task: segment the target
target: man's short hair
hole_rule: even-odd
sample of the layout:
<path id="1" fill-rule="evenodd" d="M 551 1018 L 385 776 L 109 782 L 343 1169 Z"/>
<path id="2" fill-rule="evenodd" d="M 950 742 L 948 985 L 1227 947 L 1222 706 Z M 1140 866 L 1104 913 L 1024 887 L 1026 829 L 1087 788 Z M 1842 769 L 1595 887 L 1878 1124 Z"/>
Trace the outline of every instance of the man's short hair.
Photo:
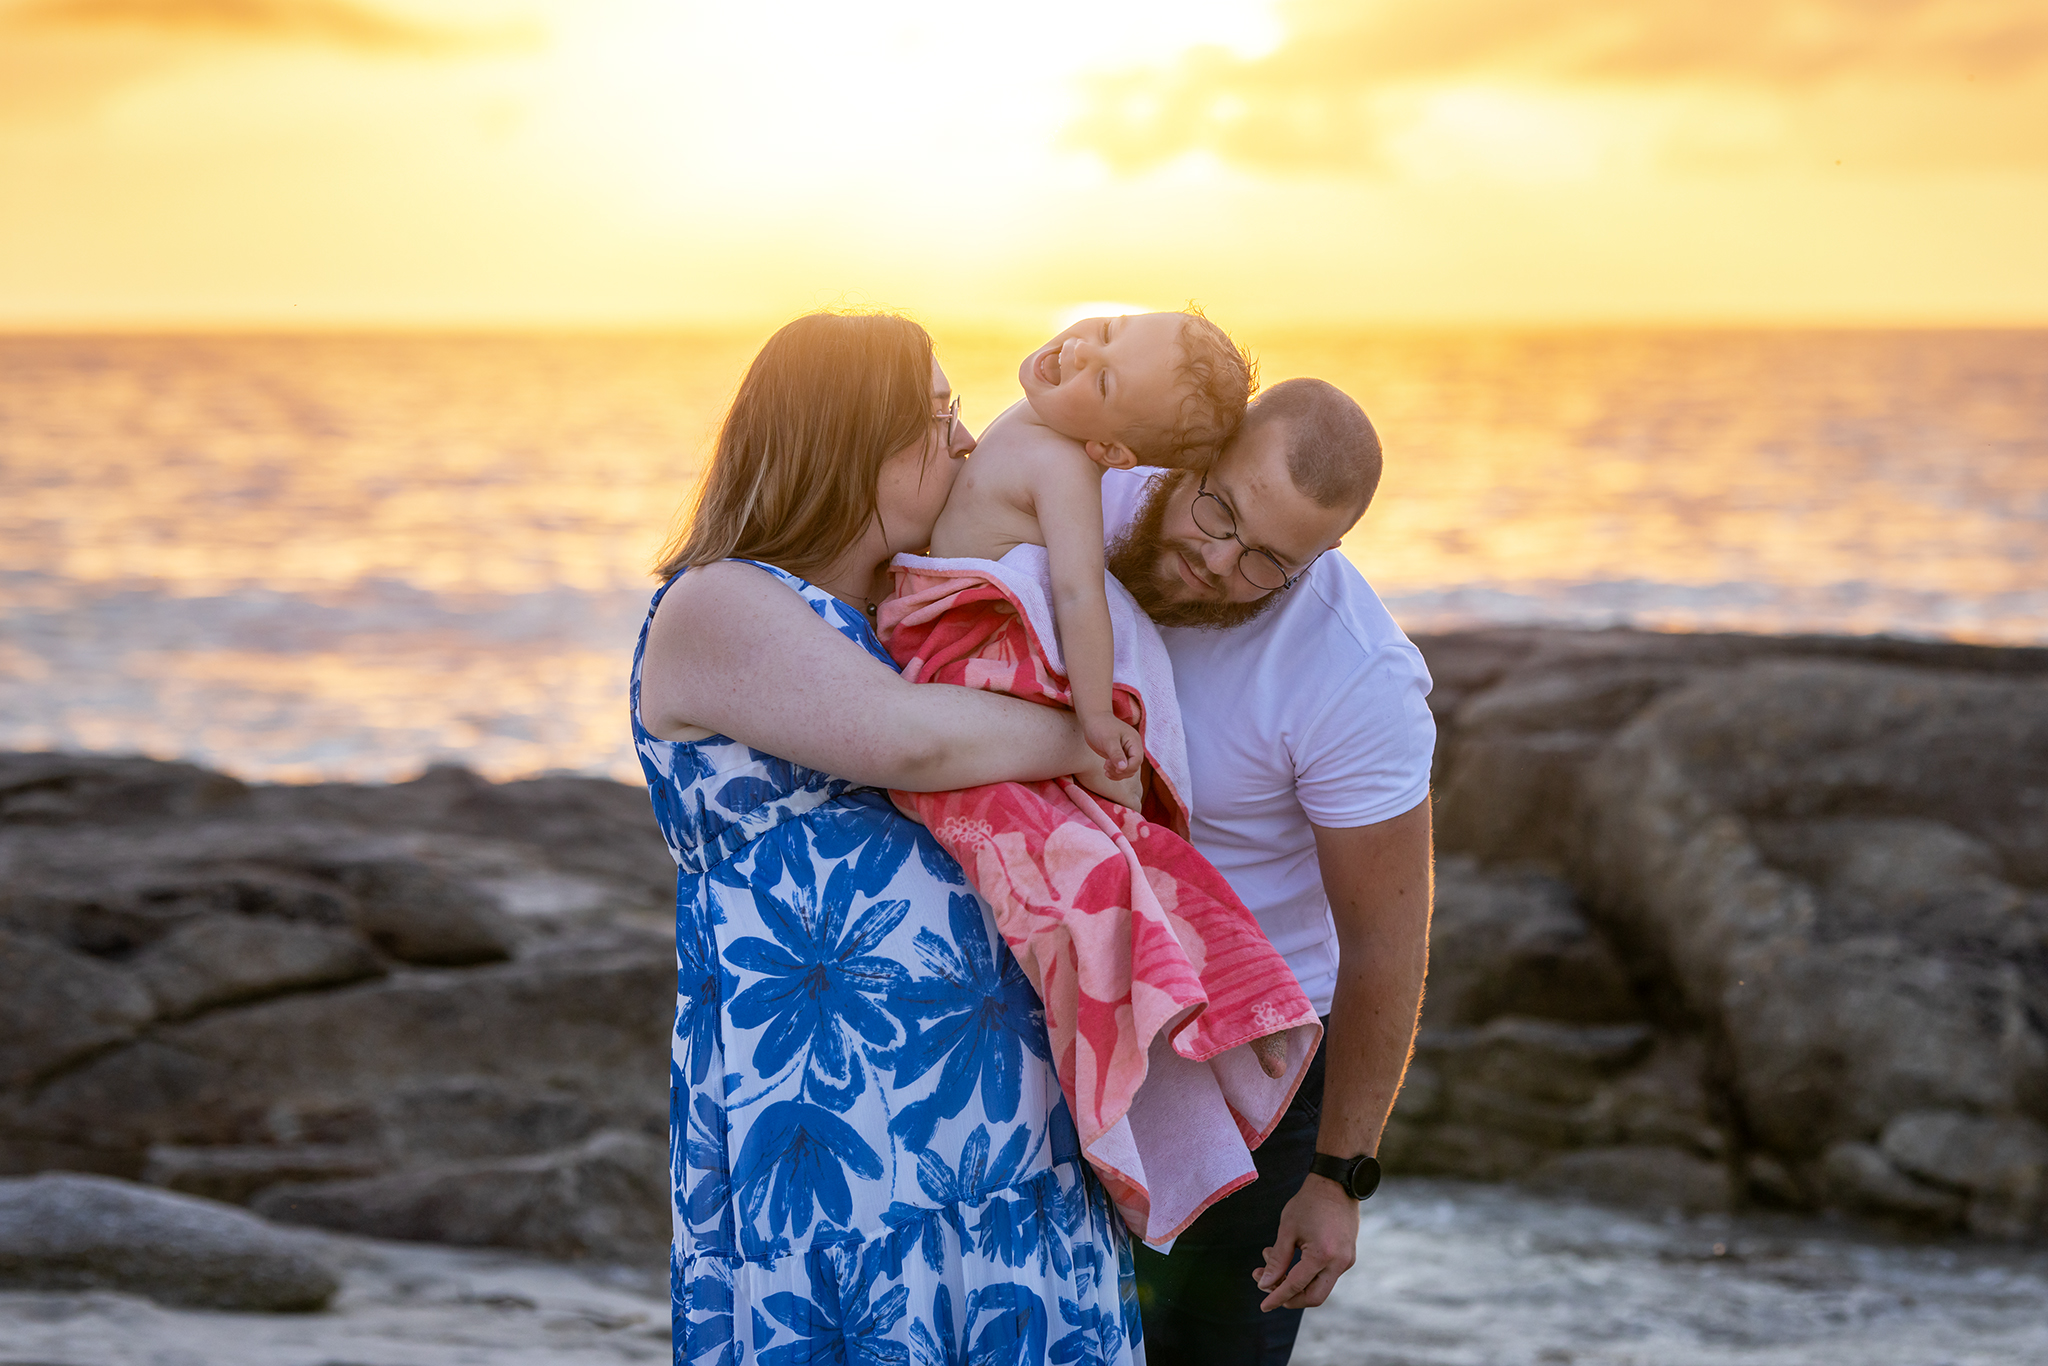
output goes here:
<path id="1" fill-rule="evenodd" d="M 1325 508 L 1351 508 L 1361 516 L 1372 500 L 1382 473 L 1382 449 L 1374 426 L 1356 402 L 1327 381 L 1306 377 L 1286 380 L 1264 390 L 1250 406 L 1238 431 L 1241 436 L 1274 424 L 1283 424 L 1287 430 L 1289 472 L 1296 489 Z"/>
<path id="2" fill-rule="evenodd" d="M 1179 402 L 1171 428 L 1135 428 L 1123 434 L 1123 440 L 1144 463 L 1206 469 L 1237 430 L 1256 386 L 1256 361 L 1192 303 L 1182 313 L 1184 320 L 1179 333 L 1180 359 L 1175 376 Z"/>

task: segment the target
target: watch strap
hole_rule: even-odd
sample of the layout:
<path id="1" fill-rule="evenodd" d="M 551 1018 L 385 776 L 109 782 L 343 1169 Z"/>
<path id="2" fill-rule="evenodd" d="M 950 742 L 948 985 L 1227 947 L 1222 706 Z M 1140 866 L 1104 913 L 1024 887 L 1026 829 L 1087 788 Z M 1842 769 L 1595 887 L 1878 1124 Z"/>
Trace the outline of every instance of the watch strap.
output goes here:
<path id="1" fill-rule="evenodd" d="M 1318 1152 L 1313 1155 L 1310 1167 L 1311 1173 L 1323 1176 L 1336 1182 L 1355 1200 L 1363 1200 L 1371 1196 L 1379 1185 L 1383 1171 L 1376 1158 L 1369 1156 L 1343 1158 Z"/>

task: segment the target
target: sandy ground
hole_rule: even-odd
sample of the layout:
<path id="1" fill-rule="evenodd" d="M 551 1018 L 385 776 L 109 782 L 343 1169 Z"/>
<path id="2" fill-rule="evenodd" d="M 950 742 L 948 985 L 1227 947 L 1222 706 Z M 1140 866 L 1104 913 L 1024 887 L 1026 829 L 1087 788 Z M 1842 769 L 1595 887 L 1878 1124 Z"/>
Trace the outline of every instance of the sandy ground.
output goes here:
<path id="1" fill-rule="evenodd" d="M 2048 1361 L 2048 1250 L 1889 1241 L 1869 1231 L 1769 1218 L 1659 1220 L 1454 1183 L 1404 1182 L 1368 1205 L 1358 1264 L 1326 1307 L 1310 1313 L 1294 1360 L 1302 1366 L 1999 1366 Z M 242 1315 L 172 1310 L 120 1294 L 0 1294 L 0 1366 L 607 1366 L 668 1360 L 669 1332 L 662 1270 L 572 1266 L 492 1252 L 333 1238 L 346 1286 L 330 1310 L 316 1315 Z"/>

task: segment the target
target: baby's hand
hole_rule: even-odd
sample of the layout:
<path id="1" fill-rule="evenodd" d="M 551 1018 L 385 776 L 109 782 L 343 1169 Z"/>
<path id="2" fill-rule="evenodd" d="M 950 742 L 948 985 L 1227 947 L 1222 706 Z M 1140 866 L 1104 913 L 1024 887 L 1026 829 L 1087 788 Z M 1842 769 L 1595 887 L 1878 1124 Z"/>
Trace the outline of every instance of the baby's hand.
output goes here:
<path id="1" fill-rule="evenodd" d="M 1136 775 L 1144 759 L 1142 739 L 1134 728 L 1111 715 L 1082 717 L 1085 737 L 1091 748 L 1103 759 L 1106 772 L 1111 779 L 1120 780 Z"/>

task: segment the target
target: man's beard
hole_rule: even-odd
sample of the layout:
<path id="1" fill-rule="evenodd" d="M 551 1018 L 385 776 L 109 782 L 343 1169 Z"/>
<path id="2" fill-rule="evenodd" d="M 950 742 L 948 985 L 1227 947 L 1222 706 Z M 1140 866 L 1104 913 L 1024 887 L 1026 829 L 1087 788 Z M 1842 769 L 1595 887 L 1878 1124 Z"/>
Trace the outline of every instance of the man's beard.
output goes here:
<path id="1" fill-rule="evenodd" d="M 1178 582 L 1159 571 L 1160 560 L 1172 549 L 1163 532 L 1168 498 L 1181 481 L 1193 476 L 1184 471 L 1177 471 L 1151 481 L 1135 517 L 1107 549 L 1106 567 L 1126 588 L 1146 615 L 1158 626 L 1222 629 L 1245 624 L 1275 604 L 1281 595 L 1277 590 L 1248 603 L 1172 600 L 1167 591 Z"/>

